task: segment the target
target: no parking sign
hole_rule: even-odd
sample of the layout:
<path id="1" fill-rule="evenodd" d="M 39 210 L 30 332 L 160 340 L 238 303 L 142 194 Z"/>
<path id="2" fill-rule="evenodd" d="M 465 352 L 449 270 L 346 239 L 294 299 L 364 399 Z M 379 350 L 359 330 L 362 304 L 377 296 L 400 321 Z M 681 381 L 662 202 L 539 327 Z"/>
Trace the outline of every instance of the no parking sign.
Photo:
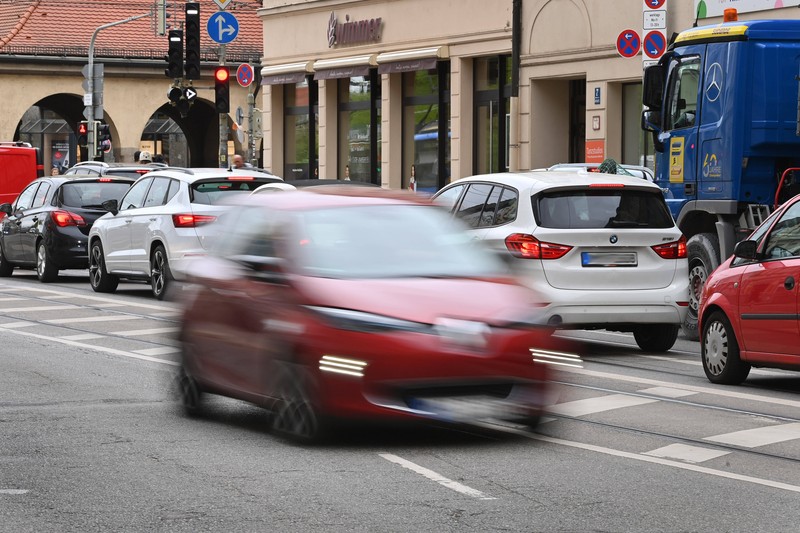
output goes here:
<path id="1" fill-rule="evenodd" d="M 622 57 L 629 58 L 636 56 L 638 54 L 641 47 L 641 40 L 639 34 L 634 30 L 630 29 L 626 29 L 619 34 L 616 43 L 617 51 Z"/>

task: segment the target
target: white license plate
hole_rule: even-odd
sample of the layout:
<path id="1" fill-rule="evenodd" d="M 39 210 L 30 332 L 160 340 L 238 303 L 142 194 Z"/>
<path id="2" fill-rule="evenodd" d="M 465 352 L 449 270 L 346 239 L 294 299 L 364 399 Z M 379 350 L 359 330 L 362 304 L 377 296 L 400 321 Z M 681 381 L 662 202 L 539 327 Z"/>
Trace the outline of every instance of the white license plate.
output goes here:
<path id="1" fill-rule="evenodd" d="M 582 252 L 581 257 L 583 267 L 633 267 L 638 265 L 638 260 L 636 252 Z"/>
<path id="2" fill-rule="evenodd" d="M 522 414 L 522 410 L 517 404 L 495 398 L 479 396 L 472 396 L 468 397 L 428 398 L 417 398 L 413 404 L 416 409 L 430 413 L 436 418 L 453 421 L 466 422 L 464 421 L 492 418 L 503 419 L 512 418 Z"/>

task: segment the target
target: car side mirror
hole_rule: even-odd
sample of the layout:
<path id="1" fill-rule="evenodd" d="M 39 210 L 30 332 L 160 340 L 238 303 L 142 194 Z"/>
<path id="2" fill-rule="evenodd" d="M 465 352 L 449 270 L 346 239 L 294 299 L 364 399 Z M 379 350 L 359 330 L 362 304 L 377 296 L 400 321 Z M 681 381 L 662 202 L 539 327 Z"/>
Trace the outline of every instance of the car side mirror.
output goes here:
<path id="1" fill-rule="evenodd" d="M 12 214 L 13 210 L 12 204 L 8 203 L 2 203 L 4 204 L 0 204 L 0 212 L 10 215 Z"/>
<path id="2" fill-rule="evenodd" d="M 102 208 L 114 215 L 118 213 L 118 199 L 111 199 L 105 201 L 101 204 Z"/>
<path id="3" fill-rule="evenodd" d="M 643 130 L 653 132 L 661 132 L 661 120 L 660 111 L 647 110 L 642 112 L 641 126 Z"/>
<path id="4" fill-rule="evenodd" d="M 758 242 L 751 240 L 739 241 L 735 246 L 733 253 L 736 257 L 744 259 L 752 260 L 757 258 L 757 250 Z"/>
<path id="5" fill-rule="evenodd" d="M 248 275 L 251 279 L 268 283 L 277 284 L 286 284 L 287 278 L 284 272 L 285 261 L 281 258 L 252 255 L 238 255 L 231 258 L 249 270 Z"/>

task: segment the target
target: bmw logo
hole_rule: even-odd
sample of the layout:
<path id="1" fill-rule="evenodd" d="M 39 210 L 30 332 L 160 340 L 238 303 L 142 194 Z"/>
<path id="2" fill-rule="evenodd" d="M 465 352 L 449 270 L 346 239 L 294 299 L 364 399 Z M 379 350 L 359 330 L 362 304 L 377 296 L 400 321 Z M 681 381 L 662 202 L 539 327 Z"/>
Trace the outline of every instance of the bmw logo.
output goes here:
<path id="1" fill-rule="evenodd" d="M 616 244 L 618 240 L 618 239 L 617 235 L 611 235 L 609 239 L 610 243 L 612 244 Z"/>

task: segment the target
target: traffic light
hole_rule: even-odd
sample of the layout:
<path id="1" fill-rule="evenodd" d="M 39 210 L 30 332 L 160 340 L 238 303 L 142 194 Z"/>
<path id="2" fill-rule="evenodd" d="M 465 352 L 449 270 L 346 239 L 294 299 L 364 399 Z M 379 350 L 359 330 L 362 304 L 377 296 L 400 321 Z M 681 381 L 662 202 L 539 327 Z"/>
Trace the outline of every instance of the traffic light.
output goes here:
<path id="1" fill-rule="evenodd" d="M 219 113 L 228 113 L 230 110 L 230 105 L 229 82 L 230 75 L 228 67 L 220 66 L 215 68 L 214 74 L 215 88 L 215 101 L 216 111 Z"/>
<path id="2" fill-rule="evenodd" d="M 168 67 L 165 71 L 166 76 L 173 79 L 183 78 L 183 30 L 170 30 L 168 36 L 168 53 L 167 57 Z"/>
<path id="3" fill-rule="evenodd" d="M 109 152 L 112 146 L 111 142 L 111 138 L 110 127 L 108 124 L 98 124 L 97 137 L 97 152 Z"/>
<path id="4" fill-rule="evenodd" d="M 200 4 L 197 2 L 187 2 L 185 5 L 185 27 L 186 45 L 185 68 L 185 75 L 186 79 L 193 80 L 200 78 Z"/>
<path id="5" fill-rule="evenodd" d="M 87 146 L 88 142 L 88 121 L 81 121 L 78 126 L 77 133 L 78 131 L 78 139 L 77 144 L 82 147 Z"/>

